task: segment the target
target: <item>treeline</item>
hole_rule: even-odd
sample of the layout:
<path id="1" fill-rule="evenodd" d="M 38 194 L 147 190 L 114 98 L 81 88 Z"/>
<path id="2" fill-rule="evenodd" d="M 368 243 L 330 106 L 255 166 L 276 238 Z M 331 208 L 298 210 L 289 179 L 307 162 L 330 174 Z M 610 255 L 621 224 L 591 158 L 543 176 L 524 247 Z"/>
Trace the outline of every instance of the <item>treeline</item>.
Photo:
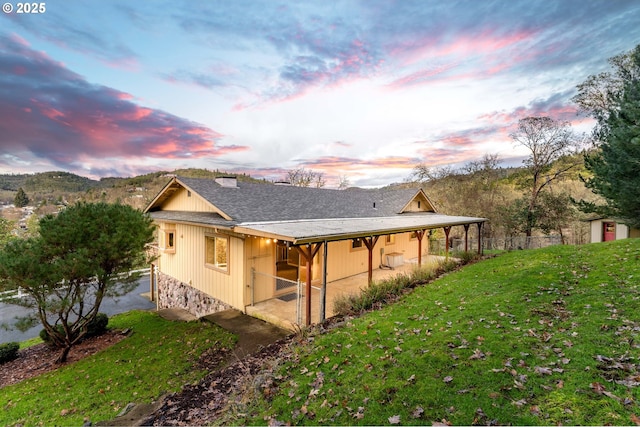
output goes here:
<path id="1" fill-rule="evenodd" d="M 545 187 L 540 193 L 533 204 L 533 209 L 529 209 L 532 184 L 531 168 L 525 165 L 521 167 L 502 167 L 500 159 L 495 155 L 486 155 L 482 160 L 470 162 L 457 170 L 449 167 L 431 168 L 419 165 L 415 168 L 411 180 L 403 185 L 423 188 L 434 204 L 439 213 L 454 215 L 481 217 L 489 219 L 483 229 L 483 239 L 509 240 L 521 235 L 530 237 L 556 235 L 565 243 L 579 244 L 588 242 L 588 215 L 578 209 L 577 200 L 597 201 L 598 197 L 587 189 L 581 177 L 589 175 L 584 166 L 584 152 L 565 155 L 551 163 L 546 171 L 544 182 L 556 171 L 569 163 L 575 166 Z M 462 237 L 462 231 L 454 229 L 452 233 L 453 237 Z"/>

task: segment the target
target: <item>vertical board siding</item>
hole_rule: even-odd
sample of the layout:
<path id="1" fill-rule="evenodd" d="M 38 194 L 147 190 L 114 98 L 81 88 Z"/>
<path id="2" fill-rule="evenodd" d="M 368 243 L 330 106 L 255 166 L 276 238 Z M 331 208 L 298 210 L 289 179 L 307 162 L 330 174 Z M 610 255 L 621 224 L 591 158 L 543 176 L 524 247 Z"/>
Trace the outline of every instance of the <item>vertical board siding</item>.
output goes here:
<path id="1" fill-rule="evenodd" d="M 207 202 L 194 192 L 191 192 L 191 196 L 188 196 L 188 190 L 181 188 L 168 200 L 163 204 L 162 209 L 165 210 L 180 211 L 203 212 L 215 212 L 216 210 Z"/>
<path id="2" fill-rule="evenodd" d="M 219 271 L 205 266 L 205 236 L 214 234 L 211 228 L 180 224 L 176 224 L 176 246 L 175 253 L 161 253 L 160 260 L 160 267 L 163 272 L 197 289 L 239 309 L 244 311 L 244 257 L 244 240 L 234 236 L 229 236 L 228 272 Z"/>
<path id="3" fill-rule="evenodd" d="M 364 247 L 357 249 L 351 249 L 351 240 L 344 241 L 330 242 L 328 248 L 328 258 L 327 281 L 333 281 L 358 274 L 363 273 L 368 271 L 368 250 Z M 418 239 L 411 239 L 411 233 L 395 234 L 395 244 L 385 244 L 385 236 L 381 236 L 373 249 L 373 269 L 378 269 L 383 260 L 386 262 L 385 254 L 394 253 L 402 253 L 406 263 L 409 259 L 418 258 Z M 423 239 L 423 255 L 427 255 L 427 246 Z M 381 257 L 380 249 L 384 247 L 384 255 Z"/>
<path id="4" fill-rule="evenodd" d="M 247 293 L 245 301 L 247 305 L 251 304 L 252 267 L 256 272 L 270 275 L 275 275 L 275 253 L 274 244 L 266 242 L 266 239 L 251 237 L 245 238 L 246 251 L 245 288 L 247 289 Z M 257 302 L 272 298 L 275 290 L 275 286 L 274 279 L 258 274 L 255 278 L 253 299 Z"/>

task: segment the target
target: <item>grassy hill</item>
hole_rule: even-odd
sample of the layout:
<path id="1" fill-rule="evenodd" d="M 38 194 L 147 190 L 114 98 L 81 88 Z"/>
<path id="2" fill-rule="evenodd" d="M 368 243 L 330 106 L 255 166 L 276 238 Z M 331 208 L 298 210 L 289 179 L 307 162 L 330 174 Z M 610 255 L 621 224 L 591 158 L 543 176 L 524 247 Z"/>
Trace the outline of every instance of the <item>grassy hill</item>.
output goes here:
<path id="1" fill-rule="evenodd" d="M 301 332 L 287 350 L 262 363 L 263 369 L 244 385 L 233 383 L 239 395 L 230 397 L 231 403 L 224 410 L 212 409 L 217 424 L 230 425 L 420 425 L 503 425 L 640 425 L 640 417 L 640 238 L 614 242 L 511 252 L 467 266 L 407 293 L 399 301 L 355 318 L 347 318 L 330 330 L 317 329 Z M 79 425 L 84 416 L 94 420 L 112 417 L 128 403 L 153 401 L 165 390 L 175 390 L 188 381 L 177 373 L 179 364 L 186 373 L 192 372 L 193 354 L 182 351 L 197 341 L 199 352 L 218 342 L 201 323 L 169 323 L 136 312 L 113 321 L 136 331 L 133 336 L 96 355 L 53 372 L 3 389 L 0 394 L 1 424 Z M 190 381 L 205 374 L 196 370 Z"/>
<path id="2" fill-rule="evenodd" d="M 468 266 L 406 295 L 400 302 L 348 321 L 343 327 L 311 337 L 275 375 L 273 385 L 265 389 L 249 417 L 225 421 L 253 424 L 278 423 L 332 425 L 445 424 L 464 425 L 514 424 L 627 425 L 640 423 L 640 287 L 640 238 L 610 243 L 579 246 L 557 246 L 546 249 L 514 252 Z"/>

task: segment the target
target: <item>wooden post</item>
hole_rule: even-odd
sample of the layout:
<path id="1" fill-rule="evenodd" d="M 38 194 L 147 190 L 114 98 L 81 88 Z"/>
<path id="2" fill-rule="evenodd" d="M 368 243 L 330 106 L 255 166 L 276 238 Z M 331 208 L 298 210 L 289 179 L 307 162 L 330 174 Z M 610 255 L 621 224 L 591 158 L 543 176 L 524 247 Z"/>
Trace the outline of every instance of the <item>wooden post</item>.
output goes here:
<path id="1" fill-rule="evenodd" d="M 327 265 L 328 247 L 328 243 L 329 242 L 325 241 L 323 251 L 323 278 L 321 291 L 320 312 L 320 320 L 319 318 L 320 323 L 324 322 L 326 315 L 326 309 L 327 275 Z"/>
<path id="2" fill-rule="evenodd" d="M 368 238 L 364 237 L 363 241 L 368 250 L 368 284 L 370 285 L 372 282 L 372 256 L 373 250 L 380 236 L 372 236 Z"/>
<path id="3" fill-rule="evenodd" d="M 449 252 L 449 234 L 452 227 L 450 226 L 446 226 L 444 227 L 443 227 L 445 234 L 445 259 L 448 260 Z"/>
<path id="4" fill-rule="evenodd" d="M 471 224 L 465 224 L 463 225 L 465 232 L 465 252 L 468 252 L 468 232 L 470 225 Z"/>
<path id="5" fill-rule="evenodd" d="M 420 267 L 422 263 L 422 240 L 425 234 L 425 230 L 416 230 L 415 233 L 418 240 L 418 266 Z"/>
<path id="6" fill-rule="evenodd" d="M 477 223 L 478 231 L 478 254 L 481 255 L 482 253 L 481 231 L 482 229 L 483 224 L 484 223 L 481 222 Z"/>
<path id="7" fill-rule="evenodd" d="M 155 270 L 155 265 L 152 263 L 150 267 L 150 299 L 151 301 L 155 301 L 155 285 L 156 281 Z"/>
<path id="8" fill-rule="evenodd" d="M 323 243 L 317 243 L 313 245 L 308 243 L 306 247 L 302 246 L 298 247 L 300 253 L 307 262 L 307 274 L 305 291 L 306 311 L 305 309 L 306 316 L 305 323 L 308 327 L 311 323 L 311 293 L 312 271 L 312 265 L 313 259 L 319 250 Z"/>

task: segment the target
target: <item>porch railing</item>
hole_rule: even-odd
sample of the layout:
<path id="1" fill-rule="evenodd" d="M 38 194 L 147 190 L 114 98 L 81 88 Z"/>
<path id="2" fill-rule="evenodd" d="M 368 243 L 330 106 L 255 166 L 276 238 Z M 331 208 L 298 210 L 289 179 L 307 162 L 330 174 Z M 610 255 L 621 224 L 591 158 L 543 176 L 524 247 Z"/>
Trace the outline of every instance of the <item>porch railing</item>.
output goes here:
<path id="1" fill-rule="evenodd" d="M 265 273 L 259 272 L 252 268 L 251 273 L 251 306 L 257 305 L 256 304 L 278 299 L 288 302 L 295 300 L 295 319 L 289 318 L 288 313 L 284 312 L 279 313 L 279 317 L 284 318 L 289 321 L 293 322 L 298 325 L 302 325 L 302 311 L 304 296 L 303 286 L 301 280 L 291 280 Z M 256 289 L 261 288 L 274 289 L 275 282 L 275 290 L 282 290 L 291 288 L 291 292 L 275 295 L 274 296 L 272 291 L 267 291 L 266 294 L 273 295 L 268 298 L 256 299 Z"/>

